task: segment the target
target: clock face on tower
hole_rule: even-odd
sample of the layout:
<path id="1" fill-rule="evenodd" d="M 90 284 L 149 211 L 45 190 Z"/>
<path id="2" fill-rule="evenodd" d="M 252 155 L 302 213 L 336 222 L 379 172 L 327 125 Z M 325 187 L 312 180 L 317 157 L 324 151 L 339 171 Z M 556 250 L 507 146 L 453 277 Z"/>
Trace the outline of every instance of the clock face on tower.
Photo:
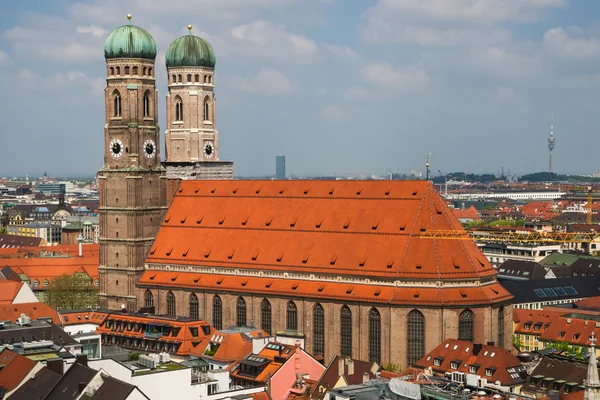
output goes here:
<path id="1" fill-rule="evenodd" d="M 110 144 L 110 152 L 112 157 L 115 158 L 120 158 L 123 154 L 123 144 L 121 140 L 117 139 L 113 139 Z"/>
<path id="2" fill-rule="evenodd" d="M 144 149 L 144 156 L 148 158 L 153 158 L 155 155 L 156 151 L 156 147 L 155 143 L 151 140 L 146 140 L 143 147 Z"/>
<path id="3" fill-rule="evenodd" d="M 212 142 L 208 141 L 204 143 L 204 153 L 207 158 L 212 158 L 214 154 L 214 146 Z"/>

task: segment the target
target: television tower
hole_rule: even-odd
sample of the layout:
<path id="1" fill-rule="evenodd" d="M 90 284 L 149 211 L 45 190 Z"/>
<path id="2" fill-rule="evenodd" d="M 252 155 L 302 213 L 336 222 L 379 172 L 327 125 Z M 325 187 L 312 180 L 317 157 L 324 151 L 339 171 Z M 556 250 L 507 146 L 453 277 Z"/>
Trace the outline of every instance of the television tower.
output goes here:
<path id="1" fill-rule="evenodd" d="M 552 164 L 553 150 L 555 147 L 555 140 L 553 130 L 553 116 L 551 116 L 550 133 L 550 135 L 548 139 L 549 159 L 549 172 L 552 173 Z"/>

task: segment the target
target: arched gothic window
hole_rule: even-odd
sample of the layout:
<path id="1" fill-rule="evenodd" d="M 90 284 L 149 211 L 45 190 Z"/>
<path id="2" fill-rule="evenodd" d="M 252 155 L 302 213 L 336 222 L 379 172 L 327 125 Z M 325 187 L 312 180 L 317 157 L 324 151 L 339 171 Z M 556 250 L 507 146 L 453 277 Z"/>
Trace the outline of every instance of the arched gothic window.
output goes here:
<path id="1" fill-rule="evenodd" d="M 143 72 L 142 74 L 144 77 L 147 73 L 147 68 L 145 67 L 144 66 L 142 72 Z"/>
<path id="2" fill-rule="evenodd" d="M 474 316 L 472 311 L 467 309 L 462 312 L 459 317 L 459 335 L 458 339 L 463 340 L 470 341 L 472 342 L 474 338 L 473 329 L 474 331 Z"/>
<path id="3" fill-rule="evenodd" d="M 219 296 L 215 295 L 213 298 L 213 325 L 217 330 L 221 330 L 222 328 L 222 302 Z"/>
<path id="4" fill-rule="evenodd" d="M 110 67 L 110 75 L 113 76 L 114 74 L 114 67 Z"/>
<path id="5" fill-rule="evenodd" d="M 208 78 L 207 75 L 204 75 L 204 83 L 207 83 L 208 79 L 207 81 Z"/>
<path id="6" fill-rule="evenodd" d="M 113 93 L 113 111 L 114 117 L 120 117 L 121 115 L 121 98 L 120 94 L 116 89 Z"/>
<path id="7" fill-rule="evenodd" d="M 411 310 L 407 316 L 407 362 L 408 366 L 411 366 L 418 361 L 424 356 L 425 346 L 425 319 L 422 313 L 417 310 Z"/>
<path id="8" fill-rule="evenodd" d="M 180 73 L 178 76 L 178 83 L 182 83 L 182 76 Z"/>
<path id="9" fill-rule="evenodd" d="M 153 68 L 151 67 L 149 67 L 148 70 L 148 75 L 151 76 L 152 76 L 152 72 Z"/>
<path id="10" fill-rule="evenodd" d="M 351 311 L 348 307 L 344 305 L 341 309 L 340 314 L 340 325 L 341 329 L 340 333 L 341 345 L 341 356 L 344 357 L 352 358 L 352 315 Z"/>
<path id="11" fill-rule="evenodd" d="M 130 68 L 129 66 L 125 66 L 124 73 L 125 71 L 125 75 L 129 75 L 130 73 Z"/>
<path id="12" fill-rule="evenodd" d="M 504 308 L 503 306 L 499 308 L 498 313 L 498 341 L 497 346 L 504 348 Z"/>
<path id="13" fill-rule="evenodd" d="M 267 299 L 263 299 L 261 303 L 261 328 L 270 335 L 272 332 L 272 308 L 270 303 Z"/>
<path id="14" fill-rule="evenodd" d="M 176 100 L 175 109 L 176 107 L 176 121 L 183 121 L 183 103 L 181 99 L 182 98 L 177 97 Z"/>
<path id="15" fill-rule="evenodd" d="M 145 307 L 153 307 L 154 305 L 154 299 L 153 295 L 151 291 L 147 289 L 144 294 L 144 303 Z"/>
<path id="16" fill-rule="evenodd" d="M 380 363 L 381 359 L 381 318 L 380 314 L 376 308 L 372 308 L 369 313 L 369 361 L 372 362 Z"/>
<path id="17" fill-rule="evenodd" d="M 172 75 L 172 83 L 176 83 L 176 75 Z"/>
<path id="18" fill-rule="evenodd" d="M 187 77 L 187 82 L 190 83 L 192 82 L 192 74 L 188 74 Z"/>
<path id="19" fill-rule="evenodd" d="M 195 319 L 199 319 L 199 303 L 197 295 L 195 293 L 191 293 L 189 297 L 189 314 L 190 318 Z"/>
<path id="20" fill-rule="evenodd" d="M 133 75 L 138 75 L 138 68 L 139 67 L 135 66 L 133 68 Z"/>
<path id="21" fill-rule="evenodd" d="M 170 291 L 167 293 L 166 300 L 166 314 L 170 316 L 175 316 L 176 314 L 176 302 L 174 294 Z"/>
<path id="22" fill-rule="evenodd" d="M 149 117 L 150 115 L 150 95 L 148 90 L 144 95 L 143 100 L 143 106 L 144 108 L 143 113 L 144 117 Z"/>
<path id="23" fill-rule="evenodd" d="M 195 74 L 194 78 L 194 82 L 197 83 L 199 83 L 199 74 Z"/>
<path id="24" fill-rule="evenodd" d="M 210 120 L 209 109 L 209 100 L 207 97 L 204 102 L 204 119 L 205 121 L 209 121 Z"/>
<path id="25" fill-rule="evenodd" d="M 119 75 L 121 74 L 120 70 L 120 66 L 117 66 L 116 69 L 116 74 Z"/>
<path id="26" fill-rule="evenodd" d="M 212 84 L 212 76 L 209 76 L 208 78 L 209 84 Z"/>
<path id="27" fill-rule="evenodd" d="M 324 356 L 325 333 L 324 316 L 324 310 L 322 306 L 318 302 L 313 309 L 313 355 L 320 355 Z"/>
<path id="28" fill-rule="evenodd" d="M 246 326 L 247 324 L 246 302 L 245 301 L 242 297 L 237 298 L 236 311 L 236 325 L 239 327 Z"/>
<path id="29" fill-rule="evenodd" d="M 296 331 L 298 328 L 298 312 L 297 307 L 293 301 L 289 301 L 287 304 L 286 315 L 286 328 L 287 330 Z"/>

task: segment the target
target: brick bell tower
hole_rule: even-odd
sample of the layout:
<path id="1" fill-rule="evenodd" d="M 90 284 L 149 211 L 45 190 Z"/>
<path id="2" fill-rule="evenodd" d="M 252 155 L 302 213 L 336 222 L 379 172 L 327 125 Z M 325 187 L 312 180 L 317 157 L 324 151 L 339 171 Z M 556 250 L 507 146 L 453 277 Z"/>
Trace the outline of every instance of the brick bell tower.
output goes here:
<path id="1" fill-rule="evenodd" d="M 135 26 L 130 23 L 117 28 L 108 35 L 104 47 L 107 75 L 107 85 L 105 91 L 105 106 L 106 114 L 104 132 L 105 153 L 104 164 L 98 175 L 100 202 L 100 230 L 99 303 L 101 308 L 120 309 L 124 304 L 128 311 L 137 311 L 141 304 L 135 296 L 135 285 L 143 273 L 145 259 L 150 250 L 166 209 L 166 174 L 160 159 L 160 141 L 158 122 L 158 107 L 155 72 L 156 45 L 151 35 L 143 29 Z"/>

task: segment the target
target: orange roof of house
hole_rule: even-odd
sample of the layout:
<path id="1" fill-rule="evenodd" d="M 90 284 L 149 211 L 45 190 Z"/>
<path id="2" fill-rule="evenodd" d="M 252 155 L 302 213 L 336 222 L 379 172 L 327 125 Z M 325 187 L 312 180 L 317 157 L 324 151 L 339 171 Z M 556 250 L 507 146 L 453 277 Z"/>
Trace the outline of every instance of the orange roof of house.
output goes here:
<path id="1" fill-rule="evenodd" d="M 97 254 L 93 255 L 86 254 L 82 257 L 47 257 L 25 258 L 12 258 L 1 262 L 9 267 L 18 274 L 24 274 L 32 281 L 37 280 L 41 283 L 45 278 L 49 281 L 62 275 L 72 275 L 75 273 L 85 273 L 93 279 L 98 279 L 98 273 L 99 259 Z"/>
<path id="2" fill-rule="evenodd" d="M 467 209 L 452 209 L 452 211 L 454 215 L 457 219 L 470 219 L 479 220 L 479 213 L 477 209 L 472 205 Z"/>
<path id="3" fill-rule="evenodd" d="M 500 381 L 503 385 L 512 386 L 525 381 L 518 373 L 524 368 L 518 358 L 502 347 L 486 345 L 478 345 L 468 341 L 453 339 L 447 339 L 416 363 L 415 367 L 424 369 L 430 367 L 436 372 L 441 373 L 456 371 L 457 372 L 472 373 L 469 367 L 476 367 L 475 373 L 480 376 L 485 377 L 490 381 Z M 488 374 L 486 370 L 492 370 L 491 378 Z M 439 366 L 434 363 L 435 359 L 439 360 Z M 452 364 L 455 364 L 456 368 L 452 368 Z"/>
<path id="4" fill-rule="evenodd" d="M 16 296 L 24 283 L 23 282 L 19 282 L 3 279 L 0 278 L 0 304 L 12 304 Z"/>
<path id="5" fill-rule="evenodd" d="M 60 321 L 63 326 L 74 325 L 85 323 L 91 323 L 100 325 L 106 319 L 109 314 L 105 312 L 94 310 L 71 310 L 63 311 L 61 310 L 59 314 Z"/>
<path id="6" fill-rule="evenodd" d="M 469 241 L 421 239 L 421 232 L 431 229 L 464 230 L 430 182 L 422 181 L 182 181 L 147 259 L 147 263 L 154 264 L 215 266 L 262 270 L 303 271 L 315 273 L 370 276 L 389 278 L 448 278 L 461 279 L 495 276 L 495 271 L 474 243 Z"/>
<path id="7" fill-rule="evenodd" d="M 252 353 L 245 358 L 254 357 L 258 357 L 263 358 L 269 361 L 268 365 L 254 378 L 244 375 L 241 376 L 241 378 L 259 383 L 266 383 L 285 362 L 295 354 L 296 348 L 295 346 L 272 342 L 271 342 L 256 355 Z M 240 369 L 234 367 L 230 373 L 232 377 L 238 377 Z M 281 350 L 272 349 L 270 345 L 277 345 Z M 276 362 L 275 357 L 278 357 Z"/>
<path id="8" fill-rule="evenodd" d="M 513 322 L 515 322 L 514 333 L 519 334 L 523 334 L 539 336 L 548 329 L 553 322 L 560 316 L 568 312 L 568 310 L 563 310 L 552 308 L 545 308 L 541 310 L 531 310 L 527 309 L 513 308 Z"/>
<path id="9" fill-rule="evenodd" d="M 231 362 L 238 361 L 244 358 L 252 352 L 253 344 L 253 338 L 258 337 L 270 337 L 264 330 L 257 329 L 251 332 L 242 331 L 238 328 L 234 328 L 233 332 L 226 330 L 217 331 L 210 337 L 205 337 L 200 344 L 189 351 L 191 355 L 206 357 L 221 362 Z M 213 356 L 203 354 L 210 343 L 218 345 L 218 348 Z"/>
<path id="10" fill-rule="evenodd" d="M 145 339 L 143 327 L 136 332 L 135 325 L 154 324 L 161 326 L 167 325 L 174 329 L 179 329 L 179 332 L 174 336 L 172 331 L 168 336 L 163 336 L 152 339 L 163 342 L 180 343 L 177 354 L 182 355 L 188 355 L 196 345 L 209 335 L 204 335 L 203 327 L 207 327 L 211 335 L 216 330 L 205 321 L 199 320 L 188 320 L 171 317 L 141 314 L 111 313 L 105 317 L 100 326 L 96 329 L 96 333 L 102 334 L 104 339 L 106 335 L 114 335 L 125 338 L 134 339 Z M 112 325 L 118 322 L 124 322 L 124 329 L 117 331 L 112 330 Z M 197 328 L 198 336 L 193 336 L 190 328 Z M 110 329 L 105 325 L 110 321 L 111 325 Z M 127 329 L 129 324 L 131 324 L 131 328 Z M 140 343 L 138 347 L 141 347 L 141 340 Z"/>
<path id="11" fill-rule="evenodd" d="M 597 297 L 592 297 L 584 299 L 579 300 L 574 303 L 575 307 L 579 309 L 591 310 L 595 310 L 600 311 L 600 296 L 595 296 Z"/>
<path id="12" fill-rule="evenodd" d="M 35 366 L 37 362 L 35 362 L 6 348 L 0 353 L 0 365 L 4 365 L 0 372 L 0 387 L 3 387 L 6 391 L 10 391 L 16 388 L 19 383 L 22 382 L 29 373 Z"/>
<path id="13" fill-rule="evenodd" d="M 67 256 L 78 256 L 79 252 L 79 248 L 78 245 L 66 245 L 58 244 L 60 245 L 48 246 L 26 246 L 18 248 L 0 248 L 0 258 L 12 258 L 35 257 L 44 257 L 52 253 L 58 256 L 62 255 Z M 99 248 L 99 244 L 82 244 L 82 254 L 85 256 L 98 256 Z"/>
<path id="14" fill-rule="evenodd" d="M 60 320 L 57 311 L 53 308 L 42 302 L 37 302 L 33 303 L 9 304 L 0 305 L 0 320 L 15 322 L 23 314 L 25 314 L 33 320 L 44 318 L 51 318 L 53 323 L 60 324 Z"/>
<path id="15" fill-rule="evenodd" d="M 138 282 L 138 287 L 169 287 L 192 288 L 198 290 L 211 290 L 228 292 L 261 293 L 268 295 L 279 295 L 317 298 L 378 303 L 407 304 L 422 304 L 469 305 L 494 303 L 511 299 L 512 295 L 496 282 L 476 287 L 427 287 L 399 288 L 391 285 L 359 284 L 263 277 L 255 277 L 171 271 L 160 271 L 146 270 Z"/>
<path id="16" fill-rule="evenodd" d="M 544 332 L 540 336 L 540 340 L 544 341 L 561 342 L 566 342 L 571 345 L 586 346 L 590 345 L 590 338 L 593 332 L 597 338 L 600 334 L 600 322 L 596 322 L 595 317 L 600 316 L 600 313 L 591 314 L 588 320 L 578 312 L 575 314 L 569 313 L 556 318 Z"/>
<path id="17" fill-rule="evenodd" d="M 271 400 L 271 399 L 266 391 L 261 392 L 255 393 L 254 393 L 248 395 L 254 400 Z"/>

